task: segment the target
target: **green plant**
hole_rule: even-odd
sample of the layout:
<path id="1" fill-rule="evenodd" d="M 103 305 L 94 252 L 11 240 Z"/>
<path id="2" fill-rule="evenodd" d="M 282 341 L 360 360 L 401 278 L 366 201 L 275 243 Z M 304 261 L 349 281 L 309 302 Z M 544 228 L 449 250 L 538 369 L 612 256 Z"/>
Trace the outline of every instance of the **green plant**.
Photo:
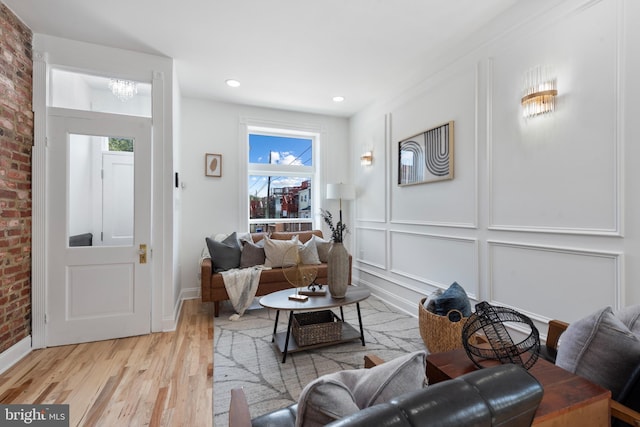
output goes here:
<path id="1" fill-rule="evenodd" d="M 321 208 L 321 214 L 325 222 L 331 230 L 331 241 L 338 243 L 342 243 L 344 235 L 348 233 L 347 226 L 340 220 L 334 225 L 332 213 L 327 210 Z"/>

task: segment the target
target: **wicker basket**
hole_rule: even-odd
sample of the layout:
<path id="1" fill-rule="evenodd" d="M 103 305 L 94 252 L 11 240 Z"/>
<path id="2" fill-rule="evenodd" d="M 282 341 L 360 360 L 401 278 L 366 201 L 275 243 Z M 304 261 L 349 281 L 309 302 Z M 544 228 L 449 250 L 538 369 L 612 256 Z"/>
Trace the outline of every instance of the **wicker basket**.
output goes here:
<path id="1" fill-rule="evenodd" d="M 292 332 L 298 346 L 305 346 L 328 342 L 337 341 L 341 339 L 342 331 L 342 321 L 330 310 L 319 311 L 300 313 L 293 313 Z"/>
<path id="2" fill-rule="evenodd" d="M 420 334 L 426 346 L 430 353 L 434 353 L 443 352 L 459 348 L 463 348 L 462 335 L 462 330 L 465 323 L 468 318 L 464 317 L 458 310 L 451 310 L 447 316 L 438 315 L 427 310 L 423 305 L 427 298 L 423 298 L 419 304 L 419 326 Z M 453 311 L 460 316 L 451 316 L 453 318 L 458 318 L 461 320 L 453 322 L 449 318 Z"/>

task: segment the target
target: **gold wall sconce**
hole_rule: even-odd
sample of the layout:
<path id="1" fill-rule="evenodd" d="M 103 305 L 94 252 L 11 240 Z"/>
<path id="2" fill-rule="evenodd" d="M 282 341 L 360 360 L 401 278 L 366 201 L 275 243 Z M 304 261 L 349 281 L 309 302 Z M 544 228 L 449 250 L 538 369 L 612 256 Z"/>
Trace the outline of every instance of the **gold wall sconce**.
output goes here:
<path id="1" fill-rule="evenodd" d="M 362 167 L 363 166 L 368 166 L 372 165 L 373 159 L 372 151 L 367 151 L 363 153 L 360 158 Z"/>
<path id="2" fill-rule="evenodd" d="M 523 117 L 527 118 L 549 113 L 555 111 L 555 99 L 557 95 L 557 83 L 556 78 L 553 74 L 551 68 L 547 66 L 537 66 L 527 71 L 524 80 L 524 85 L 523 96 L 521 100 L 521 104 L 523 108 Z"/>

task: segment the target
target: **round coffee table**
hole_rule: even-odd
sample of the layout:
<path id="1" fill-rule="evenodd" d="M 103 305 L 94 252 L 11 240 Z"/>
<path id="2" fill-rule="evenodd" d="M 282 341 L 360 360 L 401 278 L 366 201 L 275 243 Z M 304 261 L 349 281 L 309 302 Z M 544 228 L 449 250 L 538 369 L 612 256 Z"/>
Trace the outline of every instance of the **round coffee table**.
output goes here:
<path id="1" fill-rule="evenodd" d="M 303 302 L 289 299 L 296 291 L 295 289 L 286 289 L 263 296 L 259 301 L 262 306 L 276 310 L 276 314 L 272 340 L 283 355 L 282 363 L 285 363 L 288 353 L 306 350 L 360 339 L 364 347 L 365 343 L 359 302 L 364 300 L 370 296 L 370 291 L 365 287 L 349 286 L 344 298 L 334 298 L 329 294 L 318 296 L 309 296 L 308 300 Z M 341 338 L 337 340 L 304 346 L 299 346 L 291 335 L 293 316 L 293 311 L 310 311 L 333 308 L 340 308 L 342 324 L 342 331 Z M 343 305 L 356 304 L 359 323 L 359 332 L 344 320 Z M 289 311 L 288 327 L 286 332 L 277 332 L 280 310 Z"/>

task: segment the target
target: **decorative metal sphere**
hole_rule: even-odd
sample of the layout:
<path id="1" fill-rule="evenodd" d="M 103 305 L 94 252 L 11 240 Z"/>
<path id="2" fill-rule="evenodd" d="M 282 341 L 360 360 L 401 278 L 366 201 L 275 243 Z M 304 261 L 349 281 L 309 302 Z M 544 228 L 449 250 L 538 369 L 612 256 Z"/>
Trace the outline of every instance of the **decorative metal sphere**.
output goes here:
<path id="1" fill-rule="evenodd" d="M 483 368 L 482 362 L 497 360 L 501 363 L 511 363 L 520 365 L 527 369 L 533 366 L 539 357 L 540 347 L 539 332 L 530 318 L 514 310 L 504 307 L 493 306 L 484 301 L 476 305 L 475 310 L 467 320 L 462 330 L 463 345 L 467 354 L 476 366 Z M 515 343 L 504 323 L 521 323 L 527 325 L 530 331 L 527 337 L 519 342 Z"/>

